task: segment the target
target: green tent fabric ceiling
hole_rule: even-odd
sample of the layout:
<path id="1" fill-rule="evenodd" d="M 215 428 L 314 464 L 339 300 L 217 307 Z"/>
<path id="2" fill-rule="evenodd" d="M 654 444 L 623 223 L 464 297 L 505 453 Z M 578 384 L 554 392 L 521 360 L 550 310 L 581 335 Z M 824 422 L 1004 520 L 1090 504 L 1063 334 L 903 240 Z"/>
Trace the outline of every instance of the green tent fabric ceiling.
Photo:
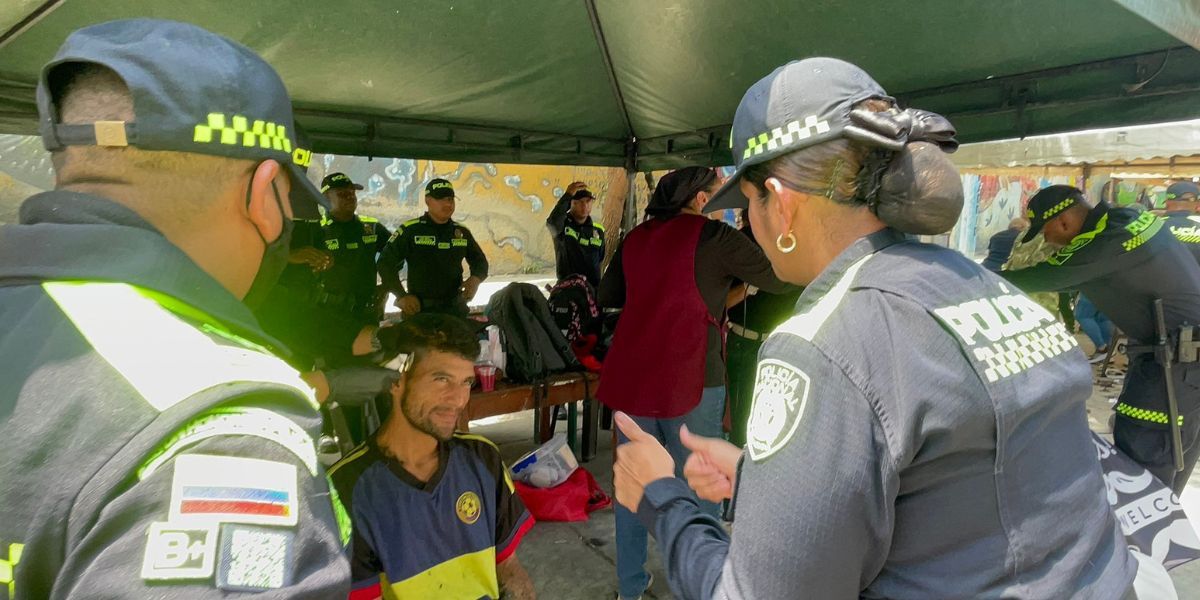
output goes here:
<path id="1" fill-rule="evenodd" d="M 143 16 L 191 21 L 255 48 L 281 72 L 317 152 L 488 162 L 609 165 L 651 170 L 690 164 L 729 164 L 728 127 L 741 94 L 751 83 L 787 60 L 814 55 L 838 56 L 861 65 L 907 105 L 943 112 L 955 122 L 963 142 L 1200 117 L 1200 10 L 1195 0 L 1007 0 L 1003 2 L 936 0 L 885 3 L 832 0 L 568 0 L 399 2 L 395 0 L 285 0 L 163 2 L 154 0 L 4 0 L 0 5 L 0 133 L 35 133 L 34 91 L 38 70 L 72 29 L 105 20 Z"/>

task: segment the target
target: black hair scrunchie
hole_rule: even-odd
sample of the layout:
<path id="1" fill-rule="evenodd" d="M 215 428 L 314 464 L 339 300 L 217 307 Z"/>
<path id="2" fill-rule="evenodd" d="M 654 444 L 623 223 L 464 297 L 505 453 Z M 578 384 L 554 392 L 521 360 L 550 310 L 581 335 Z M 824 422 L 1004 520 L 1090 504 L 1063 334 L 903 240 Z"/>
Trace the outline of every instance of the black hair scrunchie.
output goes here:
<path id="1" fill-rule="evenodd" d="M 905 233 L 929 235 L 939 234 L 951 230 L 960 216 L 964 200 L 963 190 L 957 170 L 947 156 L 958 148 L 954 127 L 947 119 L 935 113 L 913 109 L 879 112 L 857 109 L 850 114 L 852 124 L 846 128 L 846 136 L 877 149 L 869 154 L 859 174 L 857 199 L 867 204 L 884 223 Z"/>

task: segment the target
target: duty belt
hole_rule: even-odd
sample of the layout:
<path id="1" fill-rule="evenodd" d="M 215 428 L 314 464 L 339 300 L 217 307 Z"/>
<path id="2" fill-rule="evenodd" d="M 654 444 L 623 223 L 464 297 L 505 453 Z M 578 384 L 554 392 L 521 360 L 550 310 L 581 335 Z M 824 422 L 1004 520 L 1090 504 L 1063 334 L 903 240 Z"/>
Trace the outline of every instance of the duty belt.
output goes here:
<path id="1" fill-rule="evenodd" d="M 756 341 L 761 341 L 766 339 L 769 334 L 760 333 L 746 328 L 733 322 L 729 322 L 728 327 L 729 331 L 734 334 L 749 340 Z"/>
<path id="2" fill-rule="evenodd" d="M 1174 335 L 1169 336 L 1167 343 L 1171 350 L 1170 355 L 1174 363 L 1191 363 L 1200 362 L 1200 334 L 1196 326 L 1184 325 L 1177 330 Z M 1161 344 L 1131 344 L 1126 346 L 1126 355 L 1131 357 L 1143 354 L 1154 354 L 1161 351 Z"/>
<path id="3" fill-rule="evenodd" d="M 331 306 L 349 309 L 357 308 L 361 307 L 368 308 L 375 304 L 374 299 L 364 299 L 355 294 L 337 294 L 325 292 L 321 292 L 316 295 L 315 301 L 318 305 L 325 306 Z"/>

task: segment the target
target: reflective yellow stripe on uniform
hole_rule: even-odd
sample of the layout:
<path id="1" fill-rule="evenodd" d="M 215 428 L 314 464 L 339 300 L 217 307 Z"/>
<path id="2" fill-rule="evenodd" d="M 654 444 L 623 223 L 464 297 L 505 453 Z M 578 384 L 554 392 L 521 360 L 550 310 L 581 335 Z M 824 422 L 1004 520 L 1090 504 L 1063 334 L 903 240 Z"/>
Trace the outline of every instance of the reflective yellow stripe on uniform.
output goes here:
<path id="1" fill-rule="evenodd" d="M 16 566 L 20 561 L 24 545 L 20 543 L 9 543 L 7 550 L 7 559 L 0 559 L 0 584 L 7 585 L 8 598 L 16 598 L 15 585 L 15 574 Z"/>
<path id="2" fill-rule="evenodd" d="M 214 409 L 196 418 L 163 443 L 138 470 L 138 479 L 145 479 L 159 467 L 181 452 L 184 448 L 210 438 L 229 435 L 254 436 L 275 442 L 292 452 L 308 469 L 314 477 L 319 473 L 315 444 L 311 436 L 290 419 L 265 409 L 256 408 L 230 407 Z"/>
<path id="3" fill-rule="evenodd" d="M 803 314 L 795 315 L 776 328 L 775 333 L 790 333 L 811 342 L 815 337 L 821 327 L 828 319 L 839 305 L 852 285 L 857 273 L 862 267 L 873 255 L 868 254 L 849 266 L 839 280 Z"/>
<path id="4" fill-rule="evenodd" d="M 1068 260 L 1077 252 L 1084 247 L 1089 244 L 1102 232 L 1106 229 L 1108 214 L 1106 213 L 1099 219 L 1095 228 L 1091 231 L 1082 233 L 1074 238 L 1067 246 L 1061 249 L 1046 259 L 1046 262 L 1056 266 L 1060 266 Z"/>
<path id="5" fill-rule="evenodd" d="M 43 284 L 43 288 L 92 347 L 153 407 L 161 412 L 207 389 L 238 382 L 276 383 L 300 394 L 315 410 L 318 406 L 312 391 L 293 368 L 261 347 L 224 329 L 204 313 L 173 298 L 125 284 L 88 282 L 52 282 Z M 315 478 L 319 472 L 315 443 L 311 436 L 291 419 L 266 409 L 234 406 L 213 409 L 199 415 L 161 443 L 136 472 L 142 480 L 190 446 L 210 438 L 229 435 L 258 437 L 279 444 L 296 456 Z M 343 545 L 350 539 L 349 519 L 335 495 L 330 494 Z M 196 327 L 184 321 L 179 314 L 203 324 Z M 214 335 L 230 343 L 221 343 L 209 336 Z"/>
<path id="6" fill-rule="evenodd" d="M 1165 425 L 1170 421 L 1169 414 L 1164 412 L 1138 408 L 1122 402 L 1117 404 L 1115 407 L 1116 412 L 1127 417 L 1148 422 Z M 1184 415 L 1178 415 L 1178 425 L 1182 427 L 1184 420 Z"/>
<path id="7" fill-rule="evenodd" d="M 339 531 L 339 536 L 343 547 L 348 546 L 351 540 L 352 530 L 352 522 L 331 478 L 327 473 L 326 480 L 334 512 L 335 518 Z"/>
<path id="8" fill-rule="evenodd" d="M 117 283 L 67 282 L 43 283 L 44 290 L 57 304 L 97 353 L 125 378 L 151 406 L 161 412 L 204 390 L 234 382 L 263 382 L 279 384 L 295 390 L 308 400 L 314 408 L 318 406 L 312 391 L 292 368 L 278 358 L 251 348 L 220 344 L 198 329 L 185 322 L 131 286 Z M 236 337 L 224 336 L 234 342 Z"/>

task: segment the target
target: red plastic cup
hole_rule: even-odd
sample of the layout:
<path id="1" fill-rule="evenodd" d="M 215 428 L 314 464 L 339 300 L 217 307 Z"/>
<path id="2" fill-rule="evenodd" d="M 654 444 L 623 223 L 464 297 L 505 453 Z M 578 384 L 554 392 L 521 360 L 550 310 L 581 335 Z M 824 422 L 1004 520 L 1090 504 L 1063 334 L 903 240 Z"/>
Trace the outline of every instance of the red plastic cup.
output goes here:
<path id="1" fill-rule="evenodd" d="M 489 364 L 475 365 L 475 372 L 483 392 L 492 392 L 495 388 L 495 384 L 497 367 Z"/>

